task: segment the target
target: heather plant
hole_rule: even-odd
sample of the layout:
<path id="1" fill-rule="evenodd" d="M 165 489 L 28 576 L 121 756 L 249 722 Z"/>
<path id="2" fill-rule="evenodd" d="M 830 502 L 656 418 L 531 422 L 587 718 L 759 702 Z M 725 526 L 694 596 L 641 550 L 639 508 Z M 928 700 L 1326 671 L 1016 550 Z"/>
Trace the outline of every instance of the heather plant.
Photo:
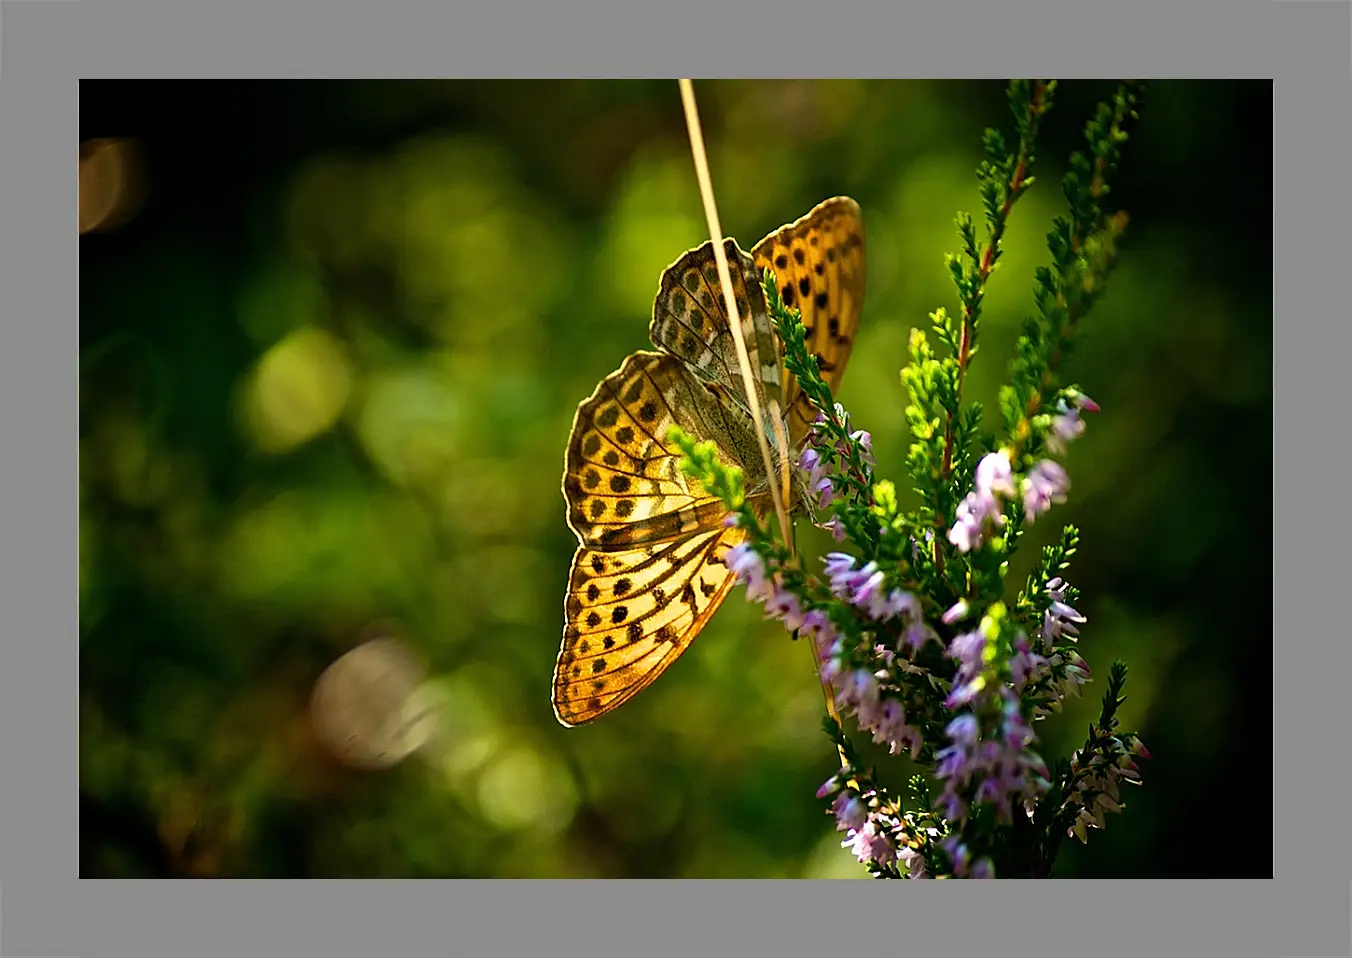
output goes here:
<path id="1" fill-rule="evenodd" d="M 1002 256 L 1004 232 L 1018 200 L 1032 187 L 1039 125 L 1054 103 L 1055 81 L 1020 81 L 1008 87 L 1016 144 L 995 128 L 984 133 L 985 158 L 977 170 L 983 226 L 964 212 L 957 217 L 958 252 L 946 258 L 957 296 L 953 311 L 941 306 L 929 315 L 929 330 L 912 329 L 900 384 L 911 440 L 905 467 L 913 504 L 904 505 L 897 481 L 876 475 L 870 435 L 837 403 L 807 347 L 800 312 L 785 305 L 770 270 L 762 286 L 791 371 L 819 414 L 797 461 L 814 524 L 831 532 L 840 551 L 809 558 L 748 504 L 740 472 L 717 461 L 713 448 L 673 428 L 685 471 L 720 498 L 748 537 L 726 557 L 751 600 L 811 645 L 827 701 L 825 726 L 842 764 L 819 789 L 847 846 L 875 877 L 1048 877 L 1065 838 L 1084 840 L 1123 807 L 1124 786 L 1141 783 L 1137 759 L 1150 757 L 1138 736 L 1118 726 L 1127 670 L 1119 661 L 1108 672 L 1101 708 L 1080 747 L 1066 757 L 1046 755 L 1039 729 L 1091 680 L 1091 669 L 1079 650 L 1082 596 L 1070 580 L 1070 563 L 1081 545 L 1077 528 L 1065 526 L 1015 594 L 1007 581 L 1010 561 L 1029 532 L 1069 495 L 1071 447 L 1099 406 L 1076 384 L 1061 381 L 1079 327 L 1104 292 L 1128 217 L 1105 207 L 1140 96 L 1139 85 L 1125 82 L 1085 125 L 1085 149 L 1072 154 L 1061 185 L 1067 205 L 1047 235 L 1048 262 L 1035 271 L 1035 315 L 1025 318 L 999 399 L 999 430 L 986 433 L 981 405 L 964 397 L 964 383 L 978 351 L 986 290 Z M 860 759 L 851 735 L 863 735 L 923 768 L 899 795 Z"/>

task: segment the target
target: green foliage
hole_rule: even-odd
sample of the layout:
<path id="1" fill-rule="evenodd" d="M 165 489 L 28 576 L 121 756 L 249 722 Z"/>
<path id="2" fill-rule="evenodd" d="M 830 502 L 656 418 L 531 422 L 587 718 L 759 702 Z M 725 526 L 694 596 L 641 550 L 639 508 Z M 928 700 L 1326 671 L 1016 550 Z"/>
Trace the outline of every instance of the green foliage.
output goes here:
<path id="1" fill-rule="evenodd" d="M 1034 626 L 1048 607 L 1046 593 L 1048 584 L 1053 578 L 1064 575 L 1070 569 L 1070 559 L 1077 551 L 1079 540 L 1079 531 L 1074 525 L 1067 525 L 1062 529 L 1058 543 L 1043 548 L 1039 564 L 1029 575 L 1026 585 L 1019 595 L 1016 605 L 1016 611 L 1029 626 Z M 1074 605 L 1079 597 L 1079 590 L 1068 585 L 1065 592 L 1067 604 Z"/>
<path id="2" fill-rule="evenodd" d="M 1089 152 L 1074 151 L 1061 187 L 1069 206 L 1068 213 L 1056 217 L 1046 239 L 1052 263 L 1037 270 L 1034 294 L 1038 317 L 1025 319 L 1015 358 L 1011 364 L 1009 385 L 1001 388 L 1000 403 L 1006 432 L 1014 438 L 1017 448 L 1026 444 L 1030 455 L 1038 451 L 1046 430 L 1035 430 L 1033 420 L 1050 392 L 1055 391 L 1059 369 L 1072 352 L 1075 328 L 1103 294 L 1107 276 L 1115 264 L 1118 242 L 1128 223 L 1125 213 L 1106 214 L 1102 207 L 1119 164 L 1129 122 L 1136 120 L 1141 88 L 1135 84 L 1124 84 L 1116 91 L 1111 104 L 1100 104 L 1084 130 Z"/>
<path id="3" fill-rule="evenodd" d="M 809 720 L 822 702 L 805 647 L 732 600 L 662 681 L 595 727 L 561 730 L 547 703 L 574 540 L 565 524 L 558 475 L 574 408 L 629 351 L 643 348 L 659 271 L 705 236 L 671 82 L 568 82 L 306 84 L 279 95 L 181 84 L 146 93 L 115 84 L 81 86 L 82 125 L 143 138 L 152 164 L 147 205 L 119 231 L 81 237 L 80 542 L 81 873 L 89 876 L 866 877 L 811 794 L 838 761 Z M 1253 759 L 1228 729 L 1261 726 L 1268 635 L 1263 515 L 1240 521 L 1233 475 L 1264 475 L 1270 443 L 1271 301 L 1265 172 L 1248 159 L 1270 116 L 1270 84 L 1162 82 L 1151 86 L 1151 136 L 1131 142 L 1124 169 L 1151 188 L 1130 194 L 1132 246 L 1095 309 L 1083 350 L 1057 367 L 1106 407 L 1067 463 L 1077 482 L 1063 516 L 1084 534 L 1079 568 L 1097 656 L 1130 655 L 1132 695 L 1115 716 L 1156 750 L 1149 789 L 1084 850 L 1076 840 L 1056 854 L 1058 876 L 1270 874 L 1259 855 L 1227 838 L 1270 799 L 1260 787 L 1187 838 L 1195 855 L 1163 854 L 1187 826 L 1168 797 Z M 756 238 L 832 192 L 857 198 L 869 229 L 866 314 L 839 400 L 872 432 L 878 467 L 859 503 L 875 527 L 879 563 L 911 562 L 901 587 L 972 595 L 964 563 L 909 544 L 943 536 L 955 502 L 917 496 L 907 476 L 909 386 L 899 395 L 896 367 L 908 359 L 907 329 L 945 302 L 952 339 L 928 332 L 936 363 L 960 346 L 964 312 L 942 260 L 950 211 L 968 204 L 974 226 L 952 249 L 967 269 L 988 244 L 987 204 L 959 153 L 1001 104 L 1001 87 L 987 83 L 726 81 L 700 88 L 722 219 L 739 239 Z M 432 744 L 382 772 L 344 767 L 316 742 L 308 711 L 318 677 L 371 634 L 396 635 L 420 658 L 445 732 Z M 981 357 L 1004 356 L 1014 342 L 1041 241 L 1060 198 L 1045 187 L 1022 194 L 999 244 L 997 294 L 979 300 Z M 1071 754 L 1101 717 L 1098 696 L 1066 702 L 1064 720 L 1037 723 L 1049 755 Z M 1009 577 L 1036 584 L 1039 555 L 1059 529 L 1009 518 Z M 951 483 L 963 490 L 1002 417 L 956 419 Z M 931 806 L 905 787 L 914 770 L 854 733 L 855 758 L 918 815 Z M 1055 183 L 1079 120 L 1039 126 L 1038 180 Z M 996 412 L 1001 362 L 969 364 L 962 392 Z M 1057 380 L 1029 421 L 1031 457 L 1066 391 Z M 1093 101 L 1096 85 L 1064 82 L 1056 95 L 1061 119 Z M 799 528 L 806 583 L 830 537 Z M 1012 104 L 1005 151 L 1016 155 L 1025 109 Z M 1072 762 L 1050 760 L 1053 785 L 1071 782 Z M 231 150 L 200 151 L 225 131 Z M 1014 599 L 1011 618 L 1037 619 Z"/>
<path id="4" fill-rule="evenodd" d="M 718 460 L 716 444 L 711 440 L 697 441 L 676 424 L 669 428 L 667 440 L 679 448 L 683 455 L 680 465 L 681 470 L 699 483 L 703 488 L 717 497 L 731 512 L 743 512 L 746 503 L 744 479 L 740 469 L 734 466 L 727 466 Z"/>

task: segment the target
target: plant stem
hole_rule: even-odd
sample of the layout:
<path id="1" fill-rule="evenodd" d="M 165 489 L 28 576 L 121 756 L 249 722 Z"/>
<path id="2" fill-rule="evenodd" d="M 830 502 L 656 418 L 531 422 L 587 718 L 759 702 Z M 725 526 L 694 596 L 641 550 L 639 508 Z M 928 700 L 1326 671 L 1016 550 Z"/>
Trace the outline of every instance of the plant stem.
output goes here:
<path id="1" fill-rule="evenodd" d="M 1015 167 L 1007 185 L 1005 198 L 991 226 L 987 242 L 978 263 L 977 284 L 972 294 L 963 305 L 962 327 L 957 357 L 958 373 L 954 403 L 946 416 L 944 449 L 941 465 L 940 482 L 947 481 L 951 475 L 956 437 L 956 424 L 966 373 L 970 360 L 973 335 L 988 281 L 999 253 L 999 246 L 1014 204 L 1022 193 L 1031 167 L 1032 140 L 1043 105 L 1047 87 L 1045 81 L 1037 80 L 1034 84 L 1027 115 L 1026 135 L 1021 136 Z M 933 544 L 934 561 L 940 576 L 944 571 L 944 558 L 940 535 L 936 535 Z M 946 519 L 936 510 L 934 522 L 937 533 L 941 533 Z"/>

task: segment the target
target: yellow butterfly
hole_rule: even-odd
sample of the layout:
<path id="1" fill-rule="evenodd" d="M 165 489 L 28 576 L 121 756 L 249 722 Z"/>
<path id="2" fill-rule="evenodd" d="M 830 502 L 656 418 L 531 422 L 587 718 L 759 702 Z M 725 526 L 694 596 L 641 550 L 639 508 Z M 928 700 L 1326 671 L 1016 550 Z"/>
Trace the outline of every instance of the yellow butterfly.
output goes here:
<path id="1" fill-rule="evenodd" d="M 634 352 L 577 409 L 566 453 L 563 486 L 570 527 L 579 540 L 565 599 L 565 629 L 553 679 L 553 707 L 560 723 L 580 726 L 620 706 L 654 681 L 689 647 L 736 581 L 722 560 L 745 533 L 722 525 L 727 512 L 722 503 L 679 470 L 680 452 L 665 440 L 673 423 L 698 439 L 715 442 L 720 459 L 743 470 L 748 498 L 763 513 L 769 509 L 770 488 L 740 373 L 711 240 L 684 255 L 662 273 L 649 334 L 658 351 Z M 774 434 L 787 435 L 789 461 L 796 460 L 817 413 L 785 368 L 759 280 L 763 268 L 773 269 L 785 305 L 801 310 L 808 350 L 817 355 L 824 380 L 834 389 L 842 378 L 858 324 L 865 283 L 864 233 L 858 204 L 837 196 L 763 239 L 747 256 L 732 239 L 724 241 L 733 290 L 771 449 L 779 450 Z M 800 512 L 803 494 L 798 489 L 789 508 Z"/>

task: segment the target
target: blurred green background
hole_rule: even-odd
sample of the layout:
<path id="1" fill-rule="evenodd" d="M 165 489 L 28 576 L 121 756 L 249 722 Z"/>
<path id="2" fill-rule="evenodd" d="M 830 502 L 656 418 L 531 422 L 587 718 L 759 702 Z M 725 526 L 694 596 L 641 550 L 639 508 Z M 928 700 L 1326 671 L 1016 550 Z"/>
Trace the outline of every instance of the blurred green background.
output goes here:
<path id="1" fill-rule="evenodd" d="M 82 875 L 91 876 L 506 876 L 865 877 L 812 793 L 835 767 L 807 651 L 734 594 L 690 651 L 650 690 L 592 726 L 564 730 L 550 712 L 550 689 L 572 542 L 558 479 L 574 406 L 632 350 L 643 347 L 660 270 L 707 237 L 675 82 L 82 83 L 80 537 Z M 1113 658 L 1131 665 L 1124 724 L 1138 728 L 1155 757 L 1109 829 L 1064 849 L 1058 876 L 1271 876 L 1271 87 L 1269 82 L 1153 82 L 1112 198 L 1133 216 L 1119 267 L 1066 372 L 1104 407 L 1069 454 L 1072 498 L 1030 536 L 1038 546 L 1075 521 L 1084 539 L 1070 578 L 1085 591 L 1082 650 L 1100 678 L 1064 716 L 1041 726 L 1051 756 L 1081 741 Z M 839 397 L 874 438 L 880 475 L 900 475 L 907 442 L 899 377 L 908 330 L 954 298 L 942 255 L 955 249 L 954 212 L 980 209 L 973 175 L 985 126 L 1011 127 L 1000 82 L 700 82 L 697 86 L 723 225 L 745 248 L 831 194 L 853 195 L 864 208 L 870 273 L 862 329 Z M 1106 82 L 1066 82 L 1046 123 L 1035 188 L 1017 207 L 987 300 L 985 333 L 968 394 L 993 403 L 1060 198 L 1059 174 Z"/>

